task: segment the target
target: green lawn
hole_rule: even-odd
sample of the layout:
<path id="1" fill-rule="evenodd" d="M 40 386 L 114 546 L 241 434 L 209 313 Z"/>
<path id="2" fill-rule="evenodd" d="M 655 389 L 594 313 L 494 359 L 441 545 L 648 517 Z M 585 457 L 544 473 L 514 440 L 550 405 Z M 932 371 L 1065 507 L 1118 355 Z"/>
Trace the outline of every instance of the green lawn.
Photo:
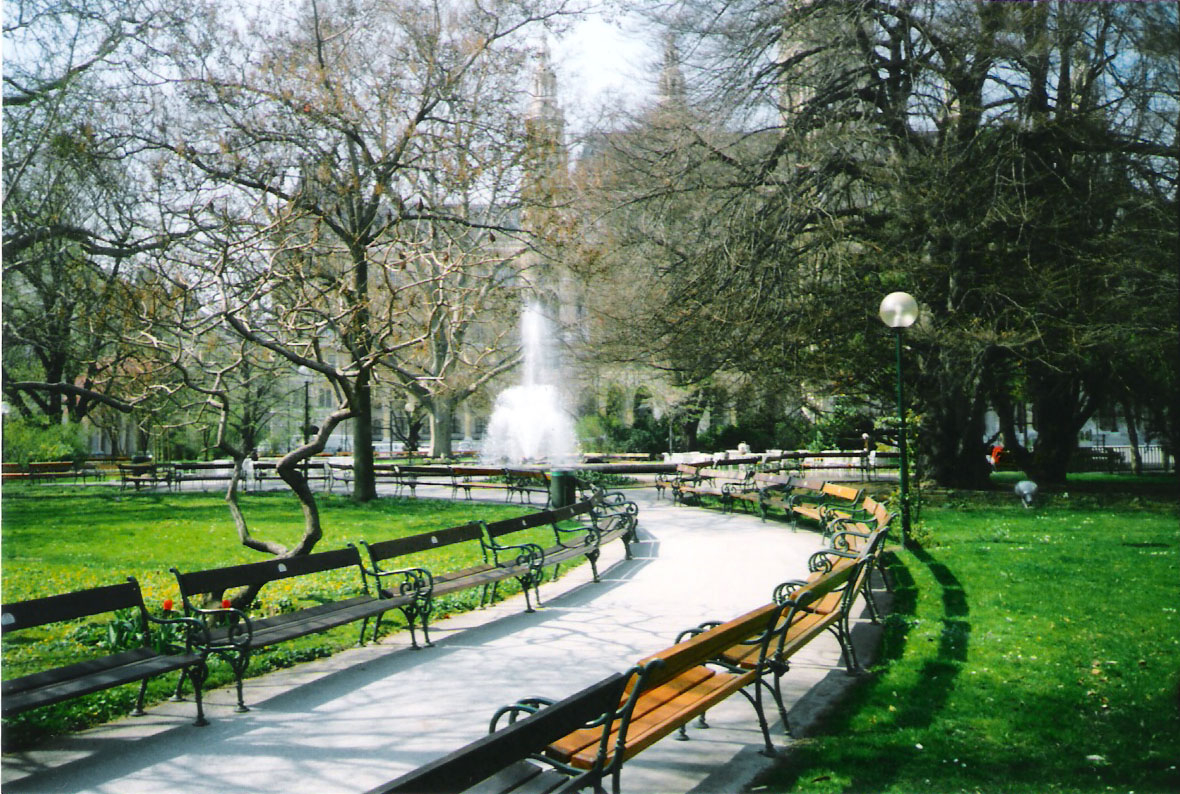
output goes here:
<path id="1" fill-rule="evenodd" d="M 1180 533 L 1175 480 L 1131 481 L 1099 476 L 1074 479 L 1066 493 L 1050 494 L 1035 511 L 1018 507 L 1009 489 L 991 494 L 927 494 L 922 514 L 925 547 L 895 553 L 890 570 L 898 583 L 894 611 L 886 621 L 883 660 L 816 734 L 795 745 L 773 774 L 758 782 L 766 792 L 1180 792 Z"/>
<path id="2" fill-rule="evenodd" d="M 2 601 L 16 601 L 118 582 L 130 575 L 139 580 L 149 609 L 158 614 L 167 598 L 181 602 L 170 567 L 191 571 L 266 559 L 242 546 L 221 494 L 178 493 L 125 493 L 104 489 L 18 485 L 4 488 L 2 507 Z M 531 508 L 518 504 L 391 498 L 360 505 L 343 496 L 318 495 L 324 535 L 316 550 L 331 550 L 362 539 L 372 542 L 458 525 L 478 518 L 490 521 L 521 515 Z M 52 625 L 3 638 L 3 678 L 9 678 L 112 652 L 111 615 L 92 620 Z M 129 686 L 34 711 L 3 722 L 5 749 L 26 746 L 48 735 L 93 725 L 128 713 L 138 688 Z M 325 598 L 343 598 L 360 593 L 360 577 L 354 570 L 283 580 L 265 587 L 252 607 L 254 614 L 276 614 Z M 293 544 L 302 534 L 302 512 L 289 492 L 246 494 L 239 500 L 254 536 Z M 322 656 L 356 644 L 360 625 L 344 627 L 264 650 L 251 657 L 250 676 Z M 404 559 L 437 572 L 472 566 L 481 559 L 478 545 L 460 544 Z M 433 619 L 477 605 L 480 592 L 470 591 L 439 599 Z M 210 686 L 232 682 L 229 667 L 215 658 L 210 663 Z M 150 683 L 148 699 L 159 700 L 169 695 L 175 679 L 171 676 Z M 381 623 L 385 633 L 405 626 L 396 610 Z M 501 594 L 520 592 L 517 581 L 502 582 Z M 552 542 L 551 530 L 531 530 L 538 540 Z"/>

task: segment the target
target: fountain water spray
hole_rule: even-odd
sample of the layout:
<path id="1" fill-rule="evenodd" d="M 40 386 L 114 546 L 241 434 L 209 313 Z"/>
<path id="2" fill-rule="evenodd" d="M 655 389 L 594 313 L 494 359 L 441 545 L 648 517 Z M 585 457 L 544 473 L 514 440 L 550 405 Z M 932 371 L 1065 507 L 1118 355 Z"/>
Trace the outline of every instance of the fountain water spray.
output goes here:
<path id="1" fill-rule="evenodd" d="M 554 335 L 540 307 L 530 303 L 521 316 L 521 337 L 523 357 L 522 382 L 501 392 L 497 397 L 481 448 L 481 459 L 488 464 L 537 462 L 544 460 L 552 463 L 573 461 L 578 450 L 572 419 L 564 407 L 561 394 L 556 384 L 560 378 L 560 369 L 552 342 Z"/>

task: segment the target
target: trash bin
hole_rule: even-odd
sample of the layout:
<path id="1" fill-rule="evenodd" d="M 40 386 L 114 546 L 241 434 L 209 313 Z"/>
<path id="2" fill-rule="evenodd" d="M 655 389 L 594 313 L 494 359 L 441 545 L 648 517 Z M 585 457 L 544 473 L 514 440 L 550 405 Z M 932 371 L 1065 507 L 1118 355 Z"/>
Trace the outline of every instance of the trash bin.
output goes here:
<path id="1" fill-rule="evenodd" d="M 575 500 L 576 484 L 574 471 L 566 470 L 553 470 L 550 474 L 550 486 L 549 505 L 550 509 L 560 508 L 573 504 Z"/>

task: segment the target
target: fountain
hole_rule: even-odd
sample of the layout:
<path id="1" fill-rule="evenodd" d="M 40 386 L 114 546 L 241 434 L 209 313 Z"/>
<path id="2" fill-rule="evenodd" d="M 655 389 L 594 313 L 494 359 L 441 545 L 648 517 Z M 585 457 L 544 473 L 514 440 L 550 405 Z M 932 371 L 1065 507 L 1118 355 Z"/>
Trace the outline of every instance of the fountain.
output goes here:
<path id="1" fill-rule="evenodd" d="M 549 462 L 554 463 L 574 461 L 578 452 L 572 419 L 564 407 L 562 397 L 557 385 L 560 370 L 551 340 L 555 337 L 539 305 L 528 304 L 521 316 L 521 337 L 523 357 L 522 383 L 506 389 L 497 396 L 481 448 L 481 459 L 488 464 Z"/>

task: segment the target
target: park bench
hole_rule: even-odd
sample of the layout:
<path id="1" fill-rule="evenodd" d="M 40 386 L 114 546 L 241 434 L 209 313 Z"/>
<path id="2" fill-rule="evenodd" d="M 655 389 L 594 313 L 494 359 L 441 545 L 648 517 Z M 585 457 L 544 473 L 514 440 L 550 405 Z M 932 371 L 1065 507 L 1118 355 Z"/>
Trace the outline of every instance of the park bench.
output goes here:
<path id="1" fill-rule="evenodd" d="M 768 644 L 763 648 L 750 641 L 735 644 L 722 650 L 714 661 L 726 669 L 758 671 L 760 675 L 769 676 L 767 683 L 779 710 L 785 732 L 790 736 L 790 727 L 781 692 L 781 679 L 789 671 L 791 658 L 815 638 L 827 631 L 833 634 L 839 643 L 846 670 L 851 674 L 859 668 L 850 636 L 850 621 L 857 596 L 863 593 L 868 597 L 868 574 L 872 561 L 869 551 L 876 551 L 884 537 L 863 554 L 852 556 L 836 555 L 821 562 L 820 557 L 813 555 L 812 562 L 817 568 L 808 579 L 784 582 L 775 588 L 773 600 L 781 609 Z M 707 629 L 714 624 L 707 623 L 686 633 Z"/>
<path id="2" fill-rule="evenodd" d="M 397 465 L 393 467 L 395 472 L 395 492 L 400 492 L 404 489 L 408 489 L 411 496 L 417 496 L 416 488 L 420 485 L 433 485 L 447 487 L 453 487 L 453 479 L 450 467 L 443 465 L 425 466 Z"/>
<path id="3" fill-rule="evenodd" d="M 612 540 L 619 539 L 624 543 L 626 558 L 631 559 L 630 544 L 637 521 L 637 508 L 631 509 L 623 504 L 608 505 L 608 496 L 600 493 L 594 497 L 563 507 L 485 524 L 485 530 L 489 545 L 494 555 L 507 550 L 510 554 L 516 546 L 500 546 L 500 540 L 514 533 L 548 525 L 554 533 L 553 544 L 541 548 L 541 567 L 533 584 L 535 594 L 541 582 L 541 571 L 546 567 L 554 567 L 554 579 L 561 563 L 584 556 L 591 564 L 593 581 L 600 582 L 597 564 L 601 547 Z M 569 527 L 560 524 L 578 520 L 577 526 Z M 495 599 L 496 589 L 493 583 L 491 599 Z"/>
<path id="4" fill-rule="evenodd" d="M 706 497 L 717 500 L 725 513 L 732 509 L 734 494 L 746 488 L 755 472 L 751 469 L 744 471 L 732 468 L 697 468 L 694 476 L 673 480 L 672 487 L 674 501 L 683 504 L 691 504 L 701 505 Z"/>
<path id="5" fill-rule="evenodd" d="M 203 654 L 172 644 L 162 631 L 153 631 L 153 627 L 174 627 L 185 630 L 189 647 L 201 643 L 204 629 L 200 623 L 188 617 L 158 618 L 147 612 L 138 582 L 130 576 L 126 582 L 3 605 L 0 615 L 0 626 L 5 637 L 12 632 L 129 609 L 138 617 L 140 646 L 97 658 L 6 680 L 2 684 L 0 710 L 5 717 L 129 683 L 140 682 L 140 689 L 132 715 L 142 715 L 148 679 L 180 670 L 192 681 L 197 712 L 195 725 L 205 725 L 201 688 L 206 677 L 206 661 Z"/>
<path id="6" fill-rule="evenodd" d="M 342 549 L 185 573 L 175 568 L 171 569 L 177 580 L 186 615 L 200 620 L 207 627 L 208 639 L 200 648 L 204 653 L 218 655 L 229 663 L 235 677 L 239 712 L 246 711 L 243 695 L 243 678 L 251 653 L 256 649 L 361 621 L 359 643 L 363 641 L 368 621 L 377 619 L 390 609 L 412 607 L 415 602 L 417 582 L 410 573 L 406 575 L 412 586 L 396 588 L 387 587 L 374 595 L 369 595 L 367 580 L 358 550 L 352 545 Z M 261 587 L 279 580 L 350 569 L 357 570 L 363 595 L 322 603 L 265 618 L 251 617 L 246 611 L 224 604 L 214 609 L 203 606 L 203 596 L 212 595 L 215 599 L 227 590 L 244 587 Z"/>
<path id="7" fill-rule="evenodd" d="M 325 469 L 327 476 L 327 489 L 330 494 L 336 485 L 340 485 L 346 491 L 351 488 L 354 473 L 353 464 L 349 462 L 330 461 L 325 464 Z M 374 474 L 376 474 L 376 467 L 374 467 Z"/>
<path id="8" fill-rule="evenodd" d="M 511 501 L 514 494 L 518 496 L 522 504 L 526 502 L 532 504 L 533 494 L 540 494 L 542 498 L 542 504 L 548 504 L 550 496 L 550 476 L 546 471 L 535 469 L 516 469 L 508 468 L 503 471 L 507 486 L 507 501 Z"/>
<path id="9" fill-rule="evenodd" d="M 546 746 L 579 729 L 594 730 L 605 737 L 603 726 L 609 726 L 629 677 L 616 673 L 557 702 L 542 698 L 528 698 L 498 710 L 493 717 L 488 735 L 393 780 L 370 790 L 367 794 L 457 794 L 461 792 L 479 792 L 483 794 L 545 794 L 575 791 L 598 784 L 602 769 L 578 770 L 556 764 L 544 754 Z M 507 719 L 505 727 L 498 727 L 501 719 Z"/>
<path id="10" fill-rule="evenodd" d="M 749 482 L 741 488 L 731 492 L 731 497 L 739 502 L 745 508 L 749 505 L 756 505 L 764 522 L 770 507 L 777 506 L 781 508 L 785 499 L 799 482 L 798 478 L 792 475 L 773 472 L 755 472 Z"/>
<path id="11" fill-rule="evenodd" d="M 462 490 L 466 499 L 471 500 L 473 490 L 488 490 L 508 493 L 508 487 L 503 468 L 471 466 L 457 466 L 451 466 L 452 486 L 452 499 Z"/>
<path id="12" fill-rule="evenodd" d="M 277 472 L 277 461 L 260 461 L 253 464 L 255 490 L 259 489 L 271 482 L 283 483 Z M 306 460 L 297 466 L 302 472 L 309 486 L 317 482 L 328 484 L 331 480 L 326 464 L 318 460 Z"/>
<path id="13" fill-rule="evenodd" d="M 480 606 L 486 605 L 493 584 L 508 578 L 518 578 L 526 597 L 526 612 L 534 612 L 528 588 L 539 582 L 543 561 L 543 549 L 535 544 L 527 543 L 511 547 L 502 545 L 495 551 L 485 534 L 483 522 L 474 521 L 444 529 L 406 537 L 372 543 L 361 541 L 369 556 L 371 567 L 362 569 L 369 575 L 379 577 L 395 572 L 382 567 L 381 563 L 408 555 L 436 550 L 463 543 L 478 544 L 484 561 L 462 569 L 436 573 L 423 565 L 413 568 L 423 579 L 423 586 L 411 597 L 413 613 L 422 628 L 426 645 L 431 645 L 427 624 L 437 597 L 477 587 L 481 588 Z"/>
<path id="14" fill-rule="evenodd" d="M 120 476 L 120 489 L 124 490 L 132 486 L 138 491 L 142 487 L 150 488 L 160 486 L 171 488 L 174 478 L 174 467 L 170 464 L 163 464 L 152 462 L 137 462 L 123 463 L 117 463 Z"/>
<path id="15" fill-rule="evenodd" d="M 29 474 L 21 464 L 13 462 L 4 462 L 2 465 L 2 473 L 0 476 L 5 482 L 10 481 L 29 480 Z"/>
<path id="16" fill-rule="evenodd" d="M 800 486 L 802 490 L 792 495 L 787 501 L 787 508 L 793 522 L 797 523 L 798 518 L 802 517 L 819 524 L 821 529 L 825 529 L 835 510 L 847 509 L 854 506 L 861 498 L 863 491 L 856 487 L 833 482 L 824 482 L 817 492 L 807 483 Z"/>
<path id="17" fill-rule="evenodd" d="M 611 776 L 613 792 L 619 792 L 621 770 L 624 763 L 659 740 L 675 732 L 686 739 L 685 726 L 733 694 L 741 691 L 754 708 L 763 734 L 766 754 L 774 755 L 774 750 L 762 704 L 762 689 L 767 685 L 760 662 L 748 670 L 718 668 L 714 661 L 724 650 L 754 638 L 759 647 L 769 647 L 782 606 L 771 602 L 727 622 L 715 625 L 643 660 L 634 669 L 608 734 L 604 739 L 601 729 L 584 729 L 573 732 L 548 746 L 544 755 L 573 769 L 595 771 L 601 777 Z"/>
<path id="18" fill-rule="evenodd" d="M 836 519 L 829 526 L 831 549 L 835 552 L 850 555 L 862 552 L 877 532 L 886 539 L 897 514 L 889 512 L 886 506 L 866 496 L 865 501 L 866 508 L 871 503 L 872 514 L 860 520 L 853 518 Z M 883 583 L 887 590 L 893 590 L 884 567 L 881 553 L 884 545 L 883 539 L 873 555 L 873 565 L 879 572 Z M 875 618 L 878 611 L 870 587 L 865 591 L 870 609 Z M 817 552 L 815 556 L 827 552 Z"/>
<path id="19" fill-rule="evenodd" d="M 497 583 L 508 578 L 519 579 L 526 598 L 526 612 L 533 612 L 531 589 L 537 596 L 544 568 L 583 555 L 590 561 L 595 581 L 600 580 L 596 564 L 602 546 L 616 539 L 622 539 L 630 558 L 630 543 L 637 520 L 637 508 L 631 503 L 619 504 L 608 495 L 559 509 L 493 523 L 473 522 L 437 531 L 372 543 L 361 541 L 371 565 L 362 568 L 366 575 L 374 577 L 379 586 L 382 577 L 409 571 L 423 582 L 414 593 L 406 614 L 408 622 L 413 614 L 422 630 L 425 644 L 429 647 L 429 618 L 433 611 L 436 598 L 466 589 L 481 587 L 481 606 L 495 600 Z M 412 567 L 387 568 L 388 562 L 463 543 L 479 544 L 483 562 L 462 569 L 439 572 L 420 557 L 413 558 Z M 555 542 L 546 549 L 535 543 L 506 544 L 502 542 L 508 534 L 552 524 Z M 560 528 L 558 524 L 580 518 L 588 519 L 575 528 Z"/>
<path id="20" fill-rule="evenodd" d="M 73 461 L 50 461 L 46 462 L 29 462 L 28 467 L 29 479 L 34 482 L 46 482 L 65 479 L 73 479 L 77 481 L 79 475 L 78 470 Z"/>
<path id="21" fill-rule="evenodd" d="M 228 484 L 233 475 L 234 462 L 221 460 L 223 461 L 185 462 L 172 462 L 173 476 L 173 481 L 178 491 L 187 482 L 224 482 Z"/>

